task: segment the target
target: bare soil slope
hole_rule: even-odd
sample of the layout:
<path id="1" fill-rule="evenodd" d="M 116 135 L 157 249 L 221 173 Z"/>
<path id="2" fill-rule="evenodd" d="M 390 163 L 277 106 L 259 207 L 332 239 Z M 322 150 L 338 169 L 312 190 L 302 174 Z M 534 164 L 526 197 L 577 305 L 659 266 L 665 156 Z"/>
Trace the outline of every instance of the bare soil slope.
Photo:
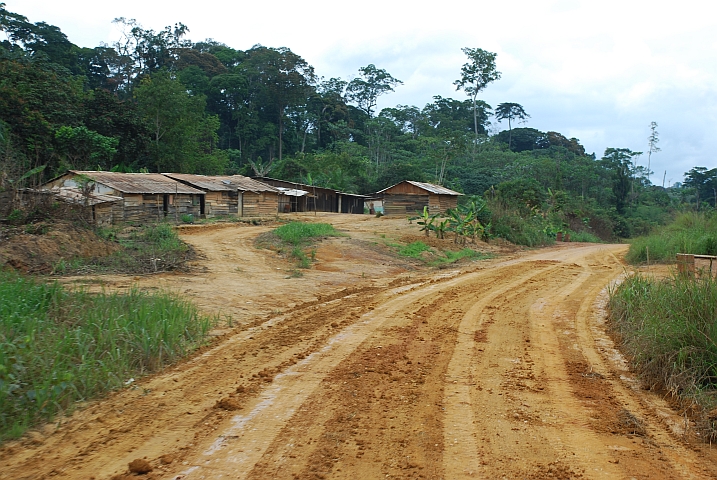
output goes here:
<path id="1" fill-rule="evenodd" d="M 639 389 L 604 330 L 604 287 L 624 272 L 622 245 L 563 245 L 433 272 L 387 254 L 380 242 L 411 234 L 415 227 L 398 220 L 336 215 L 317 218 L 349 231 L 350 237 L 328 240 L 317 251 L 318 266 L 299 278 L 291 278 L 288 264 L 273 253 L 252 248 L 253 237 L 267 228 L 232 226 L 186 230 L 183 237 L 204 254 L 204 273 L 103 279 L 119 288 L 138 282 L 143 288 L 170 288 L 190 296 L 207 310 L 231 315 L 239 324 L 214 346 L 193 359 L 79 411 L 60 426 L 49 426 L 0 450 L 0 479 L 95 478 L 215 479 L 406 478 L 717 478 L 716 454 L 695 439 L 683 420 L 656 396 Z"/>

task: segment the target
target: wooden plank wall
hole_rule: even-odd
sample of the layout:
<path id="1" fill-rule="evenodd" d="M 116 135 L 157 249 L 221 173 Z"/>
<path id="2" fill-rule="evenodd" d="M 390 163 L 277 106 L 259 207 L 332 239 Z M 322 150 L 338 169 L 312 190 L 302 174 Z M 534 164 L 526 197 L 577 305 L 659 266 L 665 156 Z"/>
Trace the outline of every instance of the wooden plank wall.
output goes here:
<path id="1" fill-rule="evenodd" d="M 443 213 L 450 209 L 456 208 L 457 206 L 458 197 L 449 195 L 437 195 L 439 198 L 440 212 Z"/>
<path id="2" fill-rule="evenodd" d="M 278 194 L 269 192 L 253 193 L 255 192 L 244 192 L 243 197 L 243 211 L 242 216 L 259 216 L 276 215 L 279 210 L 279 203 Z"/>
<path id="3" fill-rule="evenodd" d="M 170 194 L 168 209 L 165 216 L 163 208 L 164 194 L 142 194 L 132 195 L 128 194 L 124 196 L 122 216 L 116 220 L 136 223 L 165 221 L 174 222 L 176 218 L 180 222 L 182 214 L 190 214 L 197 218 L 199 217 L 200 206 L 193 201 L 192 195 L 188 194 Z"/>
<path id="4" fill-rule="evenodd" d="M 206 192 L 205 199 L 205 216 L 210 217 L 224 215 L 239 214 L 239 196 L 238 192 L 220 191 L 221 192 L 214 191 L 216 192 Z"/>
<path id="5" fill-rule="evenodd" d="M 383 201 L 385 215 L 394 215 L 421 214 L 425 206 L 429 206 L 429 195 L 399 194 L 385 194 Z"/>

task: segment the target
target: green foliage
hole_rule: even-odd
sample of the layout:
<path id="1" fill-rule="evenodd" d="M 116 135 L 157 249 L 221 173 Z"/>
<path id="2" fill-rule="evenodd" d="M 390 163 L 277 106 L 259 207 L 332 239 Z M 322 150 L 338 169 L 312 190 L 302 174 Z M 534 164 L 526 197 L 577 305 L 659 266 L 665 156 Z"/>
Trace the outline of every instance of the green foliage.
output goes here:
<path id="1" fill-rule="evenodd" d="M 100 167 L 104 169 L 111 167 L 111 160 L 116 152 L 119 142 L 117 138 L 106 137 L 83 126 L 77 127 L 62 126 L 54 132 L 58 152 L 73 168 L 84 170 L 91 170 Z"/>
<path id="2" fill-rule="evenodd" d="M 496 205 L 493 209 L 493 213 L 490 232 L 491 236 L 503 238 L 517 245 L 521 245 L 530 247 L 534 247 L 553 244 L 555 241 L 555 230 L 546 219 L 538 215 L 531 215 L 524 217 L 514 211 L 508 210 Z"/>
<path id="3" fill-rule="evenodd" d="M 676 253 L 712 255 L 717 255 L 717 216 L 713 213 L 708 214 L 699 212 L 687 212 L 678 215 L 673 222 L 656 233 L 633 240 L 625 259 L 631 264 L 646 263 L 648 251 L 650 262 L 674 262 Z"/>
<path id="4" fill-rule="evenodd" d="M 648 385 L 665 388 L 674 393 L 698 401 L 706 412 L 717 407 L 717 400 L 714 394 L 717 387 L 717 296 L 717 283 L 709 277 L 696 280 L 680 276 L 660 280 L 639 275 L 629 278 L 612 292 L 610 298 L 610 318 L 612 326 L 619 334 L 634 366 Z M 716 439 L 717 425 L 708 425 L 710 438 Z"/>
<path id="5" fill-rule="evenodd" d="M 167 294 L 147 294 L 135 289 L 125 294 L 114 293 L 93 295 L 81 290 L 66 291 L 57 283 L 43 283 L 6 272 L 0 272 L 0 439 L 17 437 L 28 427 L 51 418 L 55 415 L 72 409 L 73 402 L 89 399 L 123 386 L 128 379 L 157 371 L 185 355 L 203 342 L 214 320 L 200 315 L 193 305 Z"/>

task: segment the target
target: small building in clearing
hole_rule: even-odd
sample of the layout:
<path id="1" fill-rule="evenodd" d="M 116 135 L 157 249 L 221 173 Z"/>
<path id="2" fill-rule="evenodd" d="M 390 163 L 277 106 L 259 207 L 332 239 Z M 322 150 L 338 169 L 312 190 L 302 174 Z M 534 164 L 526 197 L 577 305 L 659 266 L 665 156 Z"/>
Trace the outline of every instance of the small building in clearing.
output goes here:
<path id="1" fill-rule="evenodd" d="M 251 216 L 274 215 L 279 211 L 279 198 L 280 192 L 274 187 L 241 175 L 223 176 L 211 176 L 187 174 L 165 173 L 167 177 L 205 192 L 204 200 L 200 205 L 200 215 L 210 217 L 225 215 Z"/>
<path id="2" fill-rule="evenodd" d="M 428 183 L 406 180 L 397 184 L 377 192 L 376 196 L 382 198 L 384 215 L 421 214 L 427 206 L 430 214 L 438 214 L 457 207 L 457 200 L 462 194 L 441 186 Z"/>
<path id="3" fill-rule="evenodd" d="M 61 191 L 68 188 L 77 189 L 82 192 L 82 186 L 87 184 L 91 186 L 90 192 L 94 195 L 121 197 L 121 201 L 112 207 L 111 223 L 136 222 L 179 221 L 181 215 L 199 215 L 204 196 L 203 191 L 176 181 L 161 174 L 145 173 L 123 173 L 115 172 L 70 170 L 66 173 L 51 180 L 42 186 L 43 189 Z"/>
<path id="4" fill-rule="evenodd" d="M 343 192 L 333 189 L 283 180 L 266 177 L 256 177 L 257 180 L 275 187 L 280 187 L 284 193 L 285 197 L 282 202 L 280 211 L 303 212 L 309 212 L 313 211 L 324 212 L 347 213 L 364 214 L 365 195 L 354 194 Z"/>

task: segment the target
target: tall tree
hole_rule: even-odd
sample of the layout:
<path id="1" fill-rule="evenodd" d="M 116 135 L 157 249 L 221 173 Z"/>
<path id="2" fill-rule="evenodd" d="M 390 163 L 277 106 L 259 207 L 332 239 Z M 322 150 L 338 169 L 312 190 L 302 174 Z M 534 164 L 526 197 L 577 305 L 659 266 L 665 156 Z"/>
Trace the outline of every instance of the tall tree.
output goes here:
<path id="1" fill-rule="evenodd" d="M 704 167 L 695 167 L 685 174 L 684 186 L 695 189 L 696 199 L 696 207 L 699 211 L 700 201 L 706 201 L 710 203 L 714 206 L 717 205 L 717 168 L 711 169 Z"/>
<path id="2" fill-rule="evenodd" d="M 284 126 L 287 115 L 287 109 L 305 106 L 314 89 L 316 79 L 313 67 L 307 63 L 304 59 L 287 48 L 268 48 L 256 44 L 248 53 L 247 62 L 250 66 L 250 75 L 254 76 L 263 86 L 263 102 L 275 111 L 278 130 L 278 156 L 281 161 L 283 154 L 284 132 Z"/>
<path id="3" fill-rule="evenodd" d="M 655 121 L 651 121 L 650 128 L 651 132 L 648 138 L 648 159 L 647 172 L 648 182 L 649 184 L 650 168 L 650 162 L 652 153 L 660 152 L 660 148 L 656 146 L 659 141 L 659 134 L 656 129 L 658 125 Z M 663 188 L 664 186 L 664 179 L 663 181 Z"/>
<path id="4" fill-rule="evenodd" d="M 631 181 L 633 178 L 633 159 L 643 153 L 641 152 L 634 152 L 625 148 L 607 148 L 602 159 L 603 164 L 613 175 L 613 181 L 612 190 L 615 200 L 615 206 L 618 213 L 624 214 L 630 192 Z"/>
<path id="5" fill-rule="evenodd" d="M 175 171 L 190 173 L 222 173 L 223 167 L 222 163 L 223 159 L 212 155 L 219 121 L 215 116 L 206 116 L 205 111 L 206 99 L 202 96 L 193 96 L 188 94 L 185 86 L 170 76 L 168 72 L 163 70 L 144 78 L 134 92 L 140 112 L 152 127 L 152 143 L 154 159 L 154 167 L 158 172 Z"/>
<path id="6" fill-rule="evenodd" d="M 478 117 L 476 99 L 479 92 L 486 88 L 488 84 L 501 78 L 501 72 L 497 71 L 495 60 L 497 54 L 478 48 L 466 48 L 461 48 L 470 60 L 461 67 L 461 78 L 453 82 L 457 90 L 462 89 L 472 100 L 473 104 L 474 124 L 474 129 L 476 140 L 478 136 Z"/>
<path id="7" fill-rule="evenodd" d="M 512 121 L 518 121 L 515 123 L 525 123 L 526 119 L 530 117 L 521 105 L 516 103 L 501 103 L 496 107 L 495 114 L 496 118 L 499 122 L 507 118 L 509 125 L 509 149 L 512 148 Z"/>
<path id="8" fill-rule="evenodd" d="M 376 106 L 378 97 L 384 94 L 394 91 L 394 87 L 404 83 L 403 82 L 391 76 L 386 70 L 376 68 L 374 64 L 370 64 L 365 67 L 359 68 L 360 76 L 355 78 L 348 83 L 346 90 L 348 99 L 356 103 L 359 109 L 371 117 Z"/>

